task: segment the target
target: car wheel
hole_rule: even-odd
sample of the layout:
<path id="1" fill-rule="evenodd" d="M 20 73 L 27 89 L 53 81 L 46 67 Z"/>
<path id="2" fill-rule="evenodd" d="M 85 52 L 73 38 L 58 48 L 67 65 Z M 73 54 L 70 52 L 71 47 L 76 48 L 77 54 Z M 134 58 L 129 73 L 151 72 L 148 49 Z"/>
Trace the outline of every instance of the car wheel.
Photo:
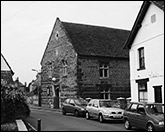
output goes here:
<path id="1" fill-rule="evenodd" d="M 88 112 L 86 112 L 86 118 L 87 120 L 90 119 L 90 116 Z"/>
<path id="2" fill-rule="evenodd" d="M 154 128 L 154 127 L 150 122 L 147 126 L 147 131 L 155 131 Z"/>
<path id="3" fill-rule="evenodd" d="M 104 121 L 102 114 L 99 114 L 99 122 L 101 123 L 105 122 Z"/>
<path id="4" fill-rule="evenodd" d="M 131 129 L 131 125 L 129 120 L 127 119 L 125 119 L 124 126 L 127 130 Z"/>
<path id="5" fill-rule="evenodd" d="M 74 112 L 76 117 L 80 116 L 79 115 L 79 113 L 76 109 L 75 112 Z"/>
<path id="6" fill-rule="evenodd" d="M 66 115 L 66 113 L 65 109 L 62 109 L 62 114 L 65 115 Z"/>

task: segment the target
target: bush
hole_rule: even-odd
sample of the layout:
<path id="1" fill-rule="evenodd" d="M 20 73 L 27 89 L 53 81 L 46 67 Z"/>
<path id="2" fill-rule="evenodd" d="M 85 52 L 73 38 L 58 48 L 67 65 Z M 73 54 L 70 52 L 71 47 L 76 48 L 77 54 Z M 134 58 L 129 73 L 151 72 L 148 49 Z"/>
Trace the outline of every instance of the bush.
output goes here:
<path id="1" fill-rule="evenodd" d="M 30 110 L 28 104 L 27 106 L 25 95 L 22 91 L 17 88 L 1 86 L 1 123 L 6 122 L 7 122 L 14 119 L 19 118 L 26 116 L 29 116 L 30 114 Z"/>

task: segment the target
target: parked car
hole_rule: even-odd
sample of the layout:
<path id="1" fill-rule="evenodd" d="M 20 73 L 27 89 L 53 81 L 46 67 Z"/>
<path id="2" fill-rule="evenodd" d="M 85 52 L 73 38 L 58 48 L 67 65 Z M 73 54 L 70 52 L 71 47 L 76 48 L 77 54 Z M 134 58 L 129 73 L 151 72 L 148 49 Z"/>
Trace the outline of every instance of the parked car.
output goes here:
<path id="1" fill-rule="evenodd" d="M 131 129 L 132 125 L 133 126 L 144 129 L 150 131 L 164 131 L 164 104 L 158 103 L 149 103 L 135 102 L 131 102 L 124 111 L 124 125 L 126 129 Z"/>
<path id="2" fill-rule="evenodd" d="M 89 103 L 87 104 L 86 111 L 86 119 L 95 118 L 99 119 L 99 120 L 101 123 L 105 121 L 103 120 L 119 120 L 123 121 L 123 114 L 124 110 L 120 108 L 119 107 L 116 102 L 113 101 L 108 99 L 91 99 Z"/>
<path id="3" fill-rule="evenodd" d="M 73 98 L 68 98 L 63 102 L 62 107 L 62 114 L 65 115 L 67 114 L 65 113 L 74 113 L 76 117 L 81 116 L 85 116 L 86 111 L 87 101 L 84 101 L 86 100 L 79 98 L 81 99 Z"/>

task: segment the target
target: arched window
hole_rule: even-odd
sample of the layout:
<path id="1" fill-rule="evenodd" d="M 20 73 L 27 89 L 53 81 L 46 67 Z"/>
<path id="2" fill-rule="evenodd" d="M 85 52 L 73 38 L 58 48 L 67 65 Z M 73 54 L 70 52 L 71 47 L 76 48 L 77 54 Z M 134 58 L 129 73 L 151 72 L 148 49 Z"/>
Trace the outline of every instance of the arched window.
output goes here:
<path id="1" fill-rule="evenodd" d="M 100 76 L 101 78 L 105 78 L 109 77 L 109 66 L 106 64 L 100 64 L 100 68 L 99 66 L 100 70 L 99 68 Z"/>
<path id="2" fill-rule="evenodd" d="M 63 69 L 63 76 L 66 76 L 68 73 L 67 69 L 68 69 L 67 61 L 63 59 L 62 61 Z"/>

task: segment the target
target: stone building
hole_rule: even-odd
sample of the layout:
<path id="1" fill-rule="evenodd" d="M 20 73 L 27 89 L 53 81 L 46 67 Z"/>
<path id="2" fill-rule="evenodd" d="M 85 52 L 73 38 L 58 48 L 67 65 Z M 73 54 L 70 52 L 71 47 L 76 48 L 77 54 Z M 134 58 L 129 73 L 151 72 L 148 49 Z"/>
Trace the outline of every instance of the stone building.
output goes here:
<path id="1" fill-rule="evenodd" d="M 130 86 L 129 81 L 130 77 L 129 68 L 129 59 L 128 50 L 123 48 L 125 42 L 130 32 L 131 31 L 126 30 L 111 28 L 96 26 L 64 22 L 57 18 L 48 42 L 44 53 L 41 62 L 41 75 L 42 97 L 42 103 L 48 103 L 48 100 L 54 97 L 59 97 L 61 103 L 67 96 L 86 98 L 104 98 L 115 99 L 119 97 L 123 97 L 125 98 L 130 97 Z"/>

